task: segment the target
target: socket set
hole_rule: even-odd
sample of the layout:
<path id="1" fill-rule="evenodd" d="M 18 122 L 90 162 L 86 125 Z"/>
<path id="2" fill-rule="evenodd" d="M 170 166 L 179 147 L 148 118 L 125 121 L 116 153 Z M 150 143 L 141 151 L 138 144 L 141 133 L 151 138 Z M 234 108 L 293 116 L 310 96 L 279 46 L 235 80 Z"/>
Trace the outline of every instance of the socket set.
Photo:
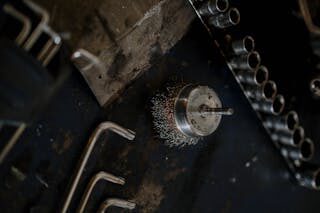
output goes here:
<path id="1" fill-rule="evenodd" d="M 261 57 L 258 51 L 255 50 L 255 41 L 253 37 L 249 36 L 245 36 L 239 39 L 233 39 L 227 36 L 225 41 L 217 41 L 215 34 L 221 31 L 224 33 L 230 28 L 240 23 L 240 14 L 238 9 L 230 6 L 228 0 L 217 0 L 201 1 L 189 0 L 189 2 L 215 44 L 220 50 L 226 61 L 231 72 L 259 118 L 262 124 L 285 161 L 289 170 L 299 185 L 316 190 L 320 190 L 320 167 L 309 162 L 314 155 L 314 145 L 313 141 L 305 136 L 304 128 L 299 123 L 299 117 L 296 111 L 292 110 L 285 110 L 285 100 L 284 96 L 278 93 L 276 83 L 269 79 L 269 72 L 267 67 L 261 64 Z"/>

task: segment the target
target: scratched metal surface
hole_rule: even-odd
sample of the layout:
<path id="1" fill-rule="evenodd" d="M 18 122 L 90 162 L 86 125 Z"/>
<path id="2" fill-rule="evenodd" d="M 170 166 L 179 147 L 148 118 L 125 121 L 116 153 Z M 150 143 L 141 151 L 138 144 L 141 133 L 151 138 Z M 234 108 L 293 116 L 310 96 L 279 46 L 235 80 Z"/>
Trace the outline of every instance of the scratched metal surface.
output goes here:
<path id="1" fill-rule="evenodd" d="M 86 184 L 92 175 L 102 170 L 124 177 L 127 182 L 123 187 L 100 182 L 89 202 L 87 212 L 95 212 L 102 201 L 109 197 L 118 197 L 132 199 L 138 204 L 136 212 L 319 212 L 319 193 L 295 185 L 287 174 L 286 166 L 273 146 L 240 90 L 229 72 L 217 49 L 213 46 L 198 22 L 196 22 L 189 33 L 164 57 L 157 61 L 153 68 L 130 86 L 119 100 L 106 110 L 100 108 L 79 73 L 75 71 L 44 114 L 42 119 L 27 130 L 0 170 L 0 194 L 1 212 L 57 212 L 62 203 L 65 192 L 76 164 L 86 142 L 94 128 L 102 121 L 111 120 L 137 132 L 136 139 L 132 143 L 112 134 L 101 137 L 87 166 L 71 206 L 72 213 L 77 206 Z M 214 88 L 220 96 L 224 105 L 234 107 L 235 115 L 231 117 L 224 117 L 220 126 L 216 133 L 202 141 L 198 145 L 181 149 L 169 148 L 163 145 L 153 130 L 150 109 L 150 99 L 155 92 L 163 87 L 168 81 L 201 83 Z M 25 178 L 19 178 L 10 171 L 13 166 L 25 174 Z M 110 209 L 114 212 L 119 212 L 119 209 Z M 155 48 L 153 54 L 158 55 Z"/>

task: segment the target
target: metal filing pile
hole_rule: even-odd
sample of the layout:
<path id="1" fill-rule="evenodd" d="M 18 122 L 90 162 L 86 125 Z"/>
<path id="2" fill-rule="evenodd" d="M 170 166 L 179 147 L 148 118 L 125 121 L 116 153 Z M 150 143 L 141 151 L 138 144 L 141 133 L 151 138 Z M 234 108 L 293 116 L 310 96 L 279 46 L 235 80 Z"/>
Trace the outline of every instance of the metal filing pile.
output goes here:
<path id="1" fill-rule="evenodd" d="M 268 79 L 268 70 L 265 66 L 261 65 L 261 58 L 259 54 L 255 49 L 255 44 L 254 40 L 251 36 L 247 36 L 241 39 L 232 41 L 223 49 L 223 53 L 228 63 L 229 68 L 235 77 L 251 105 L 256 112 L 267 132 L 285 160 L 290 171 L 300 185 L 316 190 L 320 190 L 320 170 L 319 166 L 308 163 L 312 158 L 314 154 L 314 145 L 311 139 L 305 137 L 304 129 L 299 124 L 298 114 L 294 111 L 284 112 L 285 106 L 285 100 L 282 94 L 277 94 L 277 87 L 274 81 Z M 215 30 L 224 29 L 235 25 L 240 22 L 240 14 L 236 8 L 227 9 L 229 4 L 227 0 L 194 1 L 189 0 L 190 3 L 212 38 Z M 219 42 L 214 39 L 214 42 L 220 47 Z"/>

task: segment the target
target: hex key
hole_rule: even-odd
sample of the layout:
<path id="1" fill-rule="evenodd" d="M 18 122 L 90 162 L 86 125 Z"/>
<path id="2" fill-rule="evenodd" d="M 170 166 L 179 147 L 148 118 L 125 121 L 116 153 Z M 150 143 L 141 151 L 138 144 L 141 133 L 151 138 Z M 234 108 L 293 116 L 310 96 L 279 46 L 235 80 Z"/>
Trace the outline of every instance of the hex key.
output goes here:
<path id="1" fill-rule="evenodd" d="M 60 36 L 56 33 L 48 26 L 49 18 L 49 13 L 43 8 L 33 2 L 29 0 L 24 0 L 24 3 L 36 13 L 40 16 L 41 16 L 41 20 L 40 22 L 27 41 L 25 42 L 24 47 L 27 51 L 31 49 L 40 36 L 43 32 L 50 36 L 49 40 L 42 49 L 40 53 L 38 54 L 37 59 L 42 62 L 44 66 L 48 65 L 49 62 L 59 49 L 61 45 L 61 40 Z"/>
<path id="2" fill-rule="evenodd" d="M 42 31 L 51 37 L 46 43 L 37 57 L 38 60 L 41 61 L 44 66 L 47 66 L 48 64 L 60 48 L 62 42 L 61 37 L 48 26 L 45 26 Z"/>
<path id="3" fill-rule="evenodd" d="M 6 13 L 12 16 L 16 19 L 20 21 L 23 25 L 21 30 L 15 40 L 18 45 L 21 45 L 25 40 L 29 34 L 31 29 L 31 22 L 28 17 L 23 14 L 17 10 L 11 5 L 9 4 L 5 4 L 3 8 Z"/>
<path id="4" fill-rule="evenodd" d="M 116 184 L 123 185 L 125 184 L 125 182 L 124 178 L 120 177 L 117 177 L 111 174 L 101 171 L 91 178 L 91 179 L 85 190 L 85 191 L 81 199 L 79 207 L 77 211 L 81 213 L 84 212 L 86 205 L 91 194 L 94 188 L 98 181 L 103 180 L 105 180 Z"/>
<path id="5" fill-rule="evenodd" d="M 2 163 L 8 154 L 16 143 L 27 126 L 25 123 L 21 123 L 14 133 L 13 135 L 0 152 L 0 164 L 2 164 Z M 2 127 L 2 125 L 0 125 L 0 130 Z"/>
<path id="6" fill-rule="evenodd" d="M 23 2 L 31 9 L 41 17 L 40 23 L 38 25 L 32 33 L 29 38 L 25 43 L 24 45 L 24 49 L 28 51 L 32 48 L 36 41 L 40 36 L 44 27 L 47 26 L 47 25 L 49 21 L 49 13 L 43 8 L 39 6 L 33 2 L 29 0 L 24 0 Z"/>
<path id="7" fill-rule="evenodd" d="M 129 140 L 133 140 L 135 136 L 135 132 L 131 131 L 133 130 L 126 129 L 112 122 L 107 121 L 102 123 L 95 129 L 90 138 L 81 156 L 75 173 L 74 180 L 73 180 L 69 191 L 68 192 L 67 196 L 62 208 L 61 212 L 64 213 L 66 212 L 71 202 L 73 196 L 82 174 L 85 166 L 93 149 L 95 144 L 96 144 L 97 140 L 101 134 L 102 133 L 108 130 L 112 131 L 125 138 Z"/>
<path id="8" fill-rule="evenodd" d="M 132 202 L 121 199 L 115 198 L 109 198 L 103 202 L 99 208 L 98 213 L 104 213 L 109 207 L 114 206 L 122 208 L 131 210 L 135 208 L 136 206 L 136 204 Z"/>

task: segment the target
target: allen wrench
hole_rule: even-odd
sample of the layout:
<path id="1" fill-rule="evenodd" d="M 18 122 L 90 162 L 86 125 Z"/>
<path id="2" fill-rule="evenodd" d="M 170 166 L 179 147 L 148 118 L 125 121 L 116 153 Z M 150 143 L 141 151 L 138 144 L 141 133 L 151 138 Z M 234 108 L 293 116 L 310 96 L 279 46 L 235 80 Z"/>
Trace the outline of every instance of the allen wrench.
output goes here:
<path id="1" fill-rule="evenodd" d="M 23 24 L 22 28 L 15 40 L 15 41 L 18 45 L 22 45 L 28 36 L 31 30 L 31 22 L 28 17 L 23 14 L 17 10 L 10 4 L 5 4 L 3 8 L 4 12 L 9 15 L 10 15 Z"/>
<path id="2" fill-rule="evenodd" d="M 79 207 L 77 211 L 77 212 L 81 213 L 84 212 L 86 206 L 92 192 L 97 183 L 101 180 L 103 180 L 117 184 L 122 185 L 126 184 L 125 183 L 125 179 L 121 177 L 117 177 L 111 174 L 101 171 L 92 177 L 89 183 L 86 188 L 84 193 L 81 199 Z"/>
<path id="3" fill-rule="evenodd" d="M 75 172 L 75 175 L 70 188 L 67 194 L 65 201 L 61 210 L 62 213 L 66 213 L 68 208 L 69 207 L 74 194 L 76 189 L 78 185 L 83 172 L 86 165 L 94 147 L 100 135 L 108 130 L 113 132 L 129 140 L 133 140 L 135 138 L 135 134 L 132 130 L 126 129 L 120 126 L 119 125 L 109 121 L 108 121 L 101 123 L 94 131 L 90 137 L 88 142 L 81 156 Z"/>
<path id="4" fill-rule="evenodd" d="M 38 60 L 41 61 L 44 66 L 48 65 L 48 64 L 60 48 L 62 42 L 61 37 L 48 26 L 45 26 L 43 29 L 44 32 L 51 37 L 46 43 L 37 57 Z"/>
<path id="5" fill-rule="evenodd" d="M 2 164 L 5 158 L 10 151 L 16 143 L 26 128 L 27 125 L 25 123 L 21 123 L 17 128 L 9 140 L 5 145 L 3 149 L 0 152 L 0 164 Z M 5 124 L 0 124 L 0 131 L 4 125 Z"/>
<path id="6" fill-rule="evenodd" d="M 103 202 L 100 206 L 98 212 L 99 213 L 104 213 L 108 208 L 113 206 L 122 208 L 132 210 L 136 207 L 136 204 L 130 201 L 125 200 L 116 198 L 109 198 Z"/>
<path id="7" fill-rule="evenodd" d="M 28 51 L 31 49 L 42 33 L 44 27 L 48 25 L 49 21 L 49 13 L 44 9 L 38 5 L 33 2 L 29 0 L 23 0 L 24 3 L 32 10 L 38 15 L 42 17 L 41 18 L 40 22 L 33 32 L 32 33 L 26 42 L 25 41 L 24 48 L 27 52 Z"/>
<path id="8" fill-rule="evenodd" d="M 24 50 L 28 51 L 32 48 L 41 35 L 43 33 L 47 34 L 50 38 L 38 54 L 37 57 L 38 60 L 41 61 L 44 66 L 48 65 L 51 60 L 60 48 L 62 41 L 61 37 L 48 26 L 49 21 L 50 17 L 48 12 L 43 8 L 33 2 L 29 0 L 24 0 L 23 2 L 34 12 L 41 17 L 41 21 L 32 33 L 24 45 Z"/>
<path id="9" fill-rule="evenodd" d="M 320 34 L 320 29 L 313 21 L 309 6 L 307 0 L 298 0 L 300 10 L 304 21 L 309 31 L 314 34 L 319 36 Z"/>

